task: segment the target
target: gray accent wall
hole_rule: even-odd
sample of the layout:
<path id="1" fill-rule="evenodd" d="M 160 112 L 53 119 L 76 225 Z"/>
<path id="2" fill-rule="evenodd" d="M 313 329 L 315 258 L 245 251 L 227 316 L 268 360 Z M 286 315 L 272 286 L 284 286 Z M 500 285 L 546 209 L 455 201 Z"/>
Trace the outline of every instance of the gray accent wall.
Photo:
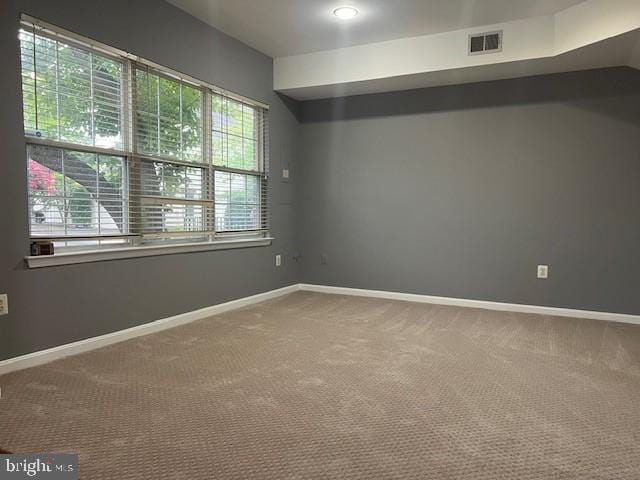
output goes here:
<path id="1" fill-rule="evenodd" d="M 272 59 L 221 33 L 161 0 L 15 0 L 0 2 L 0 293 L 9 293 L 10 315 L 0 317 L 0 360 L 131 327 L 214 304 L 301 282 L 497 301 L 640 314 L 640 71 L 622 68 L 299 103 L 273 92 Z M 28 270 L 22 261 L 28 250 L 27 181 L 21 110 L 18 26 L 20 11 L 271 105 L 271 208 L 273 243 L 271 247 L 160 256 Z M 536 264 L 550 264 L 550 279 L 543 282 L 535 278 Z M 280 170 L 289 168 L 292 179 L 280 180 Z M 275 268 L 274 255 L 283 255 L 283 267 Z M 301 263 L 292 261 L 300 253 Z"/>
<path id="2" fill-rule="evenodd" d="M 308 283 L 634 314 L 640 314 L 640 71 L 620 68 L 308 102 L 301 105 L 303 149 L 297 179 L 300 203 L 298 225 L 303 252 L 302 281 Z M 536 265 L 549 264 L 551 277 L 545 281 L 536 279 Z M 327 265 L 321 263 L 322 255 L 327 255 Z"/>
<path id="3" fill-rule="evenodd" d="M 274 171 L 293 161 L 299 136 L 297 120 L 280 97 L 273 92 L 272 59 L 221 33 L 161 0 L 12 0 L 0 2 L 0 133 L 0 293 L 9 293 L 10 315 L 0 317 L 0 360 L 123 329 L 173 315 L 289 285 L 298 281 L 297 267 L 291 259 L 295 251 L 294 238 L 293 185 L 275 180 L 270 183 L 273 246 L 258 248 L 173 255 L 64 266 L 32 270 L 24 268 L 23 258 L 28 252 L 27 182 L 20 91 L 19 47 L 17 34 L 20 11 L 203 80 L 271 105 L 271 166 Z M 274 259 L 276 253 L 283 255 L 283 266 L 276 269 Z"/>

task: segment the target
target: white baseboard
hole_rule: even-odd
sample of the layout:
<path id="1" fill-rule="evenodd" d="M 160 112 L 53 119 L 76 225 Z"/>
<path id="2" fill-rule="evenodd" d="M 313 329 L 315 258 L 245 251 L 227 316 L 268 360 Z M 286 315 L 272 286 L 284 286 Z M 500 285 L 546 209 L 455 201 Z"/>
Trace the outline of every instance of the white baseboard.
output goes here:
<path id="1" fill-rule="evenodd" d="M 236 309 L 282 296 L 299 290 L 299 285 L 295 284 L 286 287 L 208 307 L 155 321 L 123 330 L 67 344 L 9 359 L 0 361 L 0 375 L 44 364 L 69 356 L 85 352 L 137 337 L 157 332 Z"/>
<path id="2" fill-rule="evenodd" d="M 299 290 L 318 292 L 322 293 L 379 298 L 424 303 L 446 305 L 502 311 L 506 311 L 554 316 L 600 320 L 634 324 L 640 324 L 640 315 L 623 314 L 541 306 L 463 299 L 456 298 L 373 290 L 306 284 L 299 284 Z"/>
<path id="3" fill-rule="evenodd" d="M 137 337 L 168 329 L 198 320 L 282 296 L 300 290 L 331 294 L 371 297 L 414 302 L 456 306 L 492 310 L 600 320 L 634 324 L 640 324 L 640 315 L 634 315 L 517 304 L 424 295 L 330 286 L 303 284 L 295 284 L 286 287 L 173 316 L 123 330 L 79 341 L 5 360 L 0 361 L 0 375 L 48 363 L 69 356 L 78 354 Z"/>

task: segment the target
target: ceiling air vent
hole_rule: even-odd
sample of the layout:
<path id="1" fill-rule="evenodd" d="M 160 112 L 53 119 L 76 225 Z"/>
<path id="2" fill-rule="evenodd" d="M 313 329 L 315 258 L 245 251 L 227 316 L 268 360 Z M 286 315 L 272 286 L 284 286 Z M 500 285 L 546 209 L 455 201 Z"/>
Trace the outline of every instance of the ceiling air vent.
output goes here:
<path id="1" fill-rule="evenodd" d="M 488 53 L 493 53 L 502 51 L 502 39 L 503 31 L 495 31 L 497 32 L 492 32 L 470 35 L 469 38 L 469 54 L 472 55 Z"/>

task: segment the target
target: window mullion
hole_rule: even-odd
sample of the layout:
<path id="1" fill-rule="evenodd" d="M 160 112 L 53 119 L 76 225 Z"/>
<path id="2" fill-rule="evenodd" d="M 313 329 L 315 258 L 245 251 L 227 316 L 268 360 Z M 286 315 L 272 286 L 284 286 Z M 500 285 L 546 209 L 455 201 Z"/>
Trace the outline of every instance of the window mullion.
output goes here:
<path id="1" fill-rule="evenodd" d="M 183 131 L 183 85 L 181 81 L 179 84 L 179 156 L 181 160 L 184 160 L 184 154 Z"/>
<path id="2" fill-rule="evenodd" d="M 62 210 L 63 214 L 64 232 L 65 236 L 69 235 L 68 234 L 68 211 L 67 204 L 68 206 L 67 195 L 67 187 L 65 166 L 66 162 L 66 154 L 64 149 L 61 154 L 61 162 L 63 193 L 63 197 L 62 201 L 63 203 Z"/>
<path id="3" fill-rule="evenodd" d="M 35 25 L 32 32 L 33 50 L 33 56 L 32 54 L 33 62 L 34 84 L 34 113 L 35 129 L 36 131 L 40 130 L 39 126 L 38 97 L 38 87 L 37 72 L 38 74 L 36 51 L 36 42 Z M 24 111 L 23 114 L 24 117 Z"/>
<path id="4" fill-rule="evenodd" d="M 135 119 L 135 114 L 133 110 L 133 65 L 129 59 L 122 62 L 122 83 L 121 88 L 122 94 L 121 105 L 122 109 L 121 113 L 122 127 L 122 146 L 127 155 L 124 166 L 123 191 L 123 203 L 122 208 L 123 216 L 122 223 L 124 232 L 128 233 L 132 233 L 136 230 L 132 220 L 132 198 L 136 194 L 132 194 L 131 184 L 133 163 L 133 142 Z"/>
<path id="5" fill-rule="evenodd" d="M 131 205 L 130 180 L 131 176 L 130 170 L 131 166 L 131 157 L 130 155 L 124 158 L 122 189 L 123 189 L 122 200 L 122 208 L 123 216 L 122 221 L 123 229 L 123 233 L 130 234 L 131 232 L 131 211 L 130 213 Z"/>
<path id="6" fill-rule="evenodd" d="M 97 205 L 97 221 L 98 235 L 101 235 L 102 231 L 101 218 L 101 209 L 99 200 L 101 196 L 100 193 L 100 180 L 99 176 L 100 168 L 100 155 L 95 154 L 95 162 L 96 166 L 95 175 L 96 188 L 95 201 Z M 91 205 L 92 211 L 93 209 L 93 205 Z M 92 213 L 93 216 L 93 210 Z"/>
<path id="7" fill-rule="evenodd" d="M 137 108 L 137 94 L 135 80 L 135 65 L 130 61 L 126 61 L 128 74 L 126 80 L 129 84 L 125 87 L 128 93 L 128 105 L 125 103 L 125 115 L 130 124 L 130 131 L 128 135 L 130 154 L 127 159 L 128 177 L 128 187 L 129 197 L 128 201 L 129 207 L 129 223 L 130 233 L 142 234 L 141 215 L 141 202 L 140 198 L 141 188 L 141 170 L 140 159 L 136 156 L 139 149 L 138 141 Z"/>
<path id="8" fill-rule="evenodd" d="M 59 76 L 59 42 L 55 39 L 55 56 L 56 62 L 55 75 L 56 97 L 56 116 L 57 136 L 57 140 L 61 140 L 60 115 L 60 99 Z"/>
<path id="9" fill-rule="evenodd" d="M 130 60 L 124 60 L 122 66 L 122 94 L 121 105 L 122 109 L 121 114 L 123 151 L 130 153 L 133 151 L 133 127 L 134 123 L 133 119 L 134 115 L 132 102 L 133 84 L 132 65 Z"/>
<path id="10" fill-rule="evenodd" d="M 94 91 L 94 81 L 93 58 L 93 54 L 91 51 L 89 54 L 89 69 L 90 91 L 90 124 L 92 145 L 95 146 L 96 144 L 96 137 L 95 114 Z"/>
<path id="11" fill-rule="evenodd" d="M 204 88 L 202 98 L 202 110 L 203 119 L 202 123 L 203 135 L 203 143 L 202 160 L 205 167 L 203 170 L 205 177 L 204 182 L 205 199 L 215 202 L 215 177 L 214 170 L 212 166 L 213 157 L 212 152 L 212 114 L 211 105 L 212 101 L 211 92 L 208 88 Z M 205 213 L 205 229 L 215 233 L 215 203 L 213 203 Z"/>
<path id="12" fill-rule="evenodd" d="M 125 161 L 123 175 L 123 182 L 122 186 L 123 190 L 123 217 L 122 221 L 124 233 L 132 233 L 134 229 L 132 226 L 132 193 L 131 184 L 133 163 L 132 160 L 132 154 L 134 149 L 133 142 L 135 118 L 135 114 L 133 110 L 133 70 L 131 60 L 125 59 L 122 63 L 122 85 L 121 112 L 122 134 L 123 149 L 127 154 Z"/>
<path id="13" fill-rule="evenodd" d="M 161 123 L 160 100 L 160 77 L 158 75 L 156 85 L 156 103 L 157 125 L 157 154 L 160 155 L 162 150 L 161 147 Z M 147 81 L 151 77 L 147 74 Z"/>

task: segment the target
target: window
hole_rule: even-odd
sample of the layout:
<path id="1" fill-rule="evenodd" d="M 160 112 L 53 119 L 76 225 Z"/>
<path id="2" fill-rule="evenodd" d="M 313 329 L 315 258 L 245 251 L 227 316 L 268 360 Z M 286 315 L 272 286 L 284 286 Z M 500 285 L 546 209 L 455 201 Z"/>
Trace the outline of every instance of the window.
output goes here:
<path id="1" fill-rule="evenodd" d="M 135 69 L 134 93 L 136 128 L 135 132 L 137 149 L 140 153 L 150 155 L 196 162 L 203 162 L 202 149 L 202 122 L 203 92 L 199 89 L 183 82 L 162 76 L 147 69 Z"/>
<path id="2" fill-rule="evenodd" d="M 32 237 L 41 236 L 55 238 L 70 237 L 97 237 L 105 235 L 117 235 L 127 230 L 126 219 L 127 204 L 125 196 L 125 158 L 116 156 L 61 149 L 40 145 L 29 145 L 27 150 L 30 223 Z"/>
<path id="3" fill-rule="evenodd" d="M 262 226 L 261 197 L 259 192 L 266 187 L 262 185 L 259 135 L 260 123 L 260 113 L 249 106 L 219 95 L 213 95 L 212 100 L 212 153 L 215 172 L 215 210 L 216 230 L 223 231 L 259 230 Z"/>
<path id="4" fill-rule="evenodd" d="M 91 249 L 104 244 L 120 244 L 132 246 L 190 240 L 211 242 L 226 236 L 263 237 L 268 236 L 267 193 L 267 107 L 131 55 L 23 17 L 23 25 L 19 33 L 21 49 L 24 129 L 27 142 L 27 159 L 30 229 L 32 239 L 52 239 L 59 246 L 78 246 Z"/>
<path id="5" fill-rule="evenodd" d="M 122 82 L 123 66 L 122 62 L 37 33 L 32 28 L 31 32 L 20 30 L 21 48 L 23 104 L 25 135 L 90 146 L 122 149 Z"/>

